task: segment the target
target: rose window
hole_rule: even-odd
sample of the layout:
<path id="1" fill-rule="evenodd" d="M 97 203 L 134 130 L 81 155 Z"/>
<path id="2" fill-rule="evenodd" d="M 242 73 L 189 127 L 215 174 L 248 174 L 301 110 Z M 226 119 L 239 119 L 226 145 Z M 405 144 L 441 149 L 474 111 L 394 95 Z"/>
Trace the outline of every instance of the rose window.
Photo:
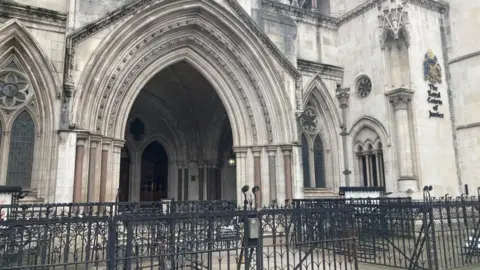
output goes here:
<path id="1" fill-rule="evenodd" d="M 363 76 L 359 78 L 357 82 L 357 92 L 359 97 L 362 98 L 366 98 L 370 93 L 372 89 L 372 83 L 369 77 L 365 76 Z"/>
<path id="2" fill-rule="evenodd" d="M 0 106 L 8 107 L 10 108 L 25 103 L 30 95 L 29 84 L 25 76 L 17 72 L 10 71 L 6 73 L 0 73 Z"/>

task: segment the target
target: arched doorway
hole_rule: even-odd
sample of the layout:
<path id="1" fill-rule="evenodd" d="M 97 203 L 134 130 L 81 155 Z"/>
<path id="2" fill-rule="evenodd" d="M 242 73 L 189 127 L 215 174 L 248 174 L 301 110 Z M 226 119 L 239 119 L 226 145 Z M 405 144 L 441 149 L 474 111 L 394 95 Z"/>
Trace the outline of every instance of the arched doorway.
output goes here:
<path id="1" fill-rule="evenodd" d="M 186 61 L 179 61 L 167 67 L 152 77 L 135 99 L 128 120 L 125 130 L 125 138 L 134 155 L 133 176 L 129 186 L 131 196 L 128 200 L 139 201 L 153 201 L 166 199 L 185 200 L 205 200 L 236 199 L 236 179 L 235 166 L 228 166 L 228 159 L 234 159 L 232 130 L 224 105 L 211 84 L 198 70 Z M 123 167 L 128 166 L 126 160 L 121 166 L 121 172 L 126 171 Z"/>
<path id="2" fill-rule="evenodd" d="M 148 145 L 142 153 L 141 168 L 140 191 L 140 201 L 156 201 L 168 198 L 167 185 L 168 187 L 168 157 L 166 151 L 160 143 L 154 141 Z"/>

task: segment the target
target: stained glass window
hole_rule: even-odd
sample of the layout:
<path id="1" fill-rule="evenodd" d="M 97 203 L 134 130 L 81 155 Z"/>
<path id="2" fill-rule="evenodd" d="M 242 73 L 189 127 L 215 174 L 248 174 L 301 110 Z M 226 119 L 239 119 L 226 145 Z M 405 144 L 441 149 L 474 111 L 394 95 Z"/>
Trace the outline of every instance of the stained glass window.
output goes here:
<path id="1" fill-rule="evenodd" d="M 315 184 L 317 188 L 326 188 L 325 173 L 324 149 L 322 141 L 320 137 L 321 136 L 317 136 L 314 142 L 314 160 L 315 180 Z"/>
<path id="2" fill-rule="evenodd" d="M 24 111 L 17 118 L 12 126 L 8 162 L 7 181 L 7 185 L 19 185 L 25 188 L 31 188 L 31 183 L 35 136 L 35 124 L 28 112 Z"/>
<path id="3" fill-rule="evenodd" d="M 302 148 L 302 156 L 303 168 L 304 186 L 305 188 L 309 188 L 310 186 L 310 175 L 309 160 L 309 156 L 308 143 L 306 138 L 305 135 L 302 134 L 302 142 L 301 140 Z"/>

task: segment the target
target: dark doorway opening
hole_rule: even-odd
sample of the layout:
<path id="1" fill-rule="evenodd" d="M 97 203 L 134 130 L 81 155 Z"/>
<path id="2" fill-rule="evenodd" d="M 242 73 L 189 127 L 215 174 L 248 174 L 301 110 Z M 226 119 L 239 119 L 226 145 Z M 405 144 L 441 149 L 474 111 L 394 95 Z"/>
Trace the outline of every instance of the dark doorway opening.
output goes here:
<path id="1" fill-rule="evenodd" d="M 123 148 L 121 152 L 120 171 L 120 178 L 118 200 L 121 202 L 126 202 L 129 200 L 130 180 L 130 172 L 131 162 L 130 155 L 127 149 Z"/>
<path id="2" fill-rule="evenodd" d="M 167 185 L 168 183 L 168 157 L 166 152 L 162 145 L 157 142 L 153 142 L 146 147 L 142 155 L 141 173 L 140 190 L 140 201 L 157 201 L 163 199 L 167 199 L 168 193 Z"/>

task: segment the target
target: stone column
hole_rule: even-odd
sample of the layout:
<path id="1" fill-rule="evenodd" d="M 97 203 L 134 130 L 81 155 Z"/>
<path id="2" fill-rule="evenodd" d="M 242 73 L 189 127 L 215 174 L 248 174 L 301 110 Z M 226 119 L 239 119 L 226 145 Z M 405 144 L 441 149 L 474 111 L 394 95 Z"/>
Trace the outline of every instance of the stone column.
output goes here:
<path id="1" fill-rule="evenodd" d="M 377 180 L 377 184 L 378 186 L 382 186 L 381 178 L 380 163 L 379 158 L 380 154 L 378 150 L 375 150 L 373 153 L 373 154 L 375 157 L 376 172 Z"/>
<path id="2" fill-rule="evenodd" d="M 345 186 L 351 186 L 350 180 L 350 176 L 351 172 L 349 168 L 349 156 L 347 144 L 347 138 L 348 134 L 347 129 L 347 115 L 348 103 L 350 95 L 350 88 L 342 88 L 341 85 L 337 85 L 336 92 L 336 96 L 339 102 L 342 113 L 342 118 L 341 131 L 340 135 L 342 136 L 342 142 L 343 154 L 344 168 L 343 172 L 345 179 Z"/>
<path id="3" fill-rule="evenodd" d="M 259 187 L 259 191 L 255 194 L 257 194 L 256 199 L 256 203 L 257 207 L 262 207 L 262 190 L 261 169 L 261 154 L 262 148 L 257 146 L 255 146 L 251 148 L 254 158 L 254 185 Z"/>
<path id="4" fill-rule="evenodd" d="M 84 137 L 79 134 L 77 138 L 75 158 L 75 172 L 74 176 L 73 197 L 73 201 L 74 203 L 78 203 L 82 202 L 82 188 L 83 170 L 84 150 L 86 139 L 86 137 Z"/>
<path id="5" fill-rule="evenodd" d="M 183 166 L 179 164 L 178 165 L 178 177 L 177 181 L 178 181 L 177 195 L 177 199 L 178 201 L 182 201 L 183 199 Z"/>
<path id="6" fill-rule="evenodd" d="M 187 201 L 189 200 L 189 176 L 188 165 L 185 165 L 184 167 L 184 171 L 183 176 L 184 174 L 184 178 L 183 187 L 184 185 L 183 196 L 184 200 Z"/>
<path id="7" fill-rule="evenodd" d="M 111 142 L 107 140 L 102 143 L 101 164 L 100 185 L 100 198 L 99 202 L 106 202 L 107 198 L 107 185 L 108 165 L 108 151 L 110 147 Z"/>
<path id="8" fill-rule="evenodd" d="M 396 145 L 399 173 L 399 191 L 404 192 L 410 189 L 416 192 L 417 188 L 417 179 L 414 175 L 413 168 L 413 163 L 411 139 L 411 129 L 408 115 L 409 115 L 410 104 L 414 91 L 401 88 L 386 93 L 386 95 L 393 107 L 394 111 Z"/>
<path id="9" fill-rule="evenodd" d="M 282 145 L 281 148 L 284 158 L 285 182 L 285 199 L 290 203 L 292 202 L 293 196 L 293 186 L 292 181 L 293 183 L 292 174 L 292 146 L 290 145 Z"/>
<path id="10" fill-rule="evenodd" d="M 244 198 L 242 193 L 241 190 L 244 185 L 246 185 L 246 166 L 245 161 L 246 163 L 246 158 L 247 148 L 245 147 L 234 147 L 234 151 L 236 155 L 236 178 L 237 186 L 236 184 L 237 204 L 239 205 L 243 205 Z"/>
<path id="11" fill-rule="evenodd" d="M 199 167 L 199 174 L 198 178 L 199 184 L 199 199 L 200 201 L 205 200 L 204 197 L 205 184 L 204 169 L 205 169 L 204 167 L 205 165 L 204 164 L 200 164 Z"/>
<path id="12" fill-rule="evenodd" d="M 88 182 L 88 186 L 87 201 L 89 202 L 93 202 L 97 201 L 97 196 L 95 196 L 99 193 L 96 193 L 97 189 L 96 180 L 96 169 L 97 161 L 96 163 L 97 150 L 97 146 L 101 138 L 92 136 L 91 135 L 90 140 L 89 169 Z"/>
<path id="13" fill-rule="evenodd" d="M 266 151 L 267 149 L 268 156 L 269 176 L 269 204 L 278 199 L 277 198 L 276 177 L 276 156 L 277 146 L 267 146 Z"/>
<path id="14" fill-rule="evenodd" d="M 363 160 L 362 155 L 361 153 L 357 153 L 356 155 L 358 163 L 358 168 L 359 178 L 358 176 L 359 182 L 360 180 L 359 186 L 363 186 L 365 181 L 364 182 L 363 165 Z"/>

